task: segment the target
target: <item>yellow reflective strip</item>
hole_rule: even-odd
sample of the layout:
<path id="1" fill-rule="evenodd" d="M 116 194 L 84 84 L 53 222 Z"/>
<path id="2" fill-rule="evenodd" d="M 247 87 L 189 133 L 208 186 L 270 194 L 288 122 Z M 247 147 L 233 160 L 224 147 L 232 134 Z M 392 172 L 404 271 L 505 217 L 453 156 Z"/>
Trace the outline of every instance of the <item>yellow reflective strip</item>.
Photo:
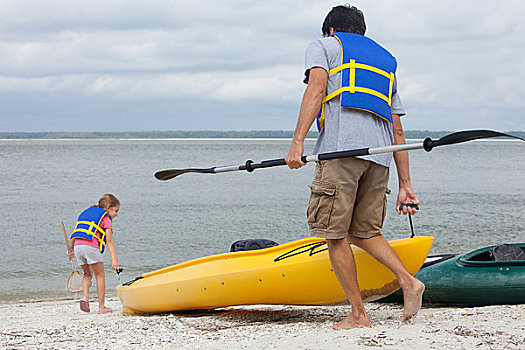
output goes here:
<path id="1" fill-rule="evenodd" d="M 102 235 L 105 235 L 105 231 L 99 226 L 93 222 L 93 224 L 91 226 L 96 228 L 98 231 L 102 233 Z"/>
<path id="2" fill-rule="evenodd" d="M 102 250 L 102 246 L 106 246 L 105 242 L 103 240 L 105 236 L 105 231 L 98 225 L 94 223 L 96 222 L 90 221 L 78 221 L 76 226 L 73 232 L 83 232 L 88 234 L 93 237 L 90 239 L 92 239 L 96 238 L 99 242 L 100 247 L 99 248 L 100 252 Z M 79 223 L 80 224 L 84 224 L 89 225 L 89 231 L 88 229 L 84 229 L 78 228 Z M 98 237 L 95 232 L 92 231 L 92 228 L 94 228 L 101 233 L 101 237 Z"/>
<path id="3" fill-rule="evenodd" d="M 341 88 L 332 93 L 328 95 L 324 98 L 322 102 L 323 102 L 323 104 L 328 101 L 332 99 L 334 97 L 341 93 L 343 88 Z"/>
<path id="4" fill-rule="evenodd" d="M 354 67 L 358 69 L 361 69 L 368 70 L 381 75 L 389 79 L 393 73 L 389 73 L 378 68 L 364 64 L 360 63 L 356 63 L 355 60 L 351 60 L 351 62 L 343 64 L 334 68 L 329 71 L 330 76 L 339 72 L 343 70 L 344 69 L 352 68 L 352 63 L 353 61 L 355 65 Z"/>
<path id="5" fill-rule="evenodd" d="M 343 55 L 344 57 L 343 50 L 343 46 L 341 40 L 335 35 L 333 35 L 334 39 L 335 37 L 339 43 L 341 47 L 341 60 L 340 65 L 330 70 L 329 71 L 329 76 L 335 74 L 343 69 L 344 69 L 343 64 Z"/>
<path id="6" fill-rule="evenodd" d="M 82 224 L 89 225 L 90 229 L 94 227 L 103 233 L 105 232 L 96 224 L 92 221 L 77 221 L 77 223 L 75 227 L 75 231 L 78 226 L 78 225 Z M 81 230 L 83 229 L 78 229 Z"/>
<path id="7" fill-rule="evenodd" d="M 355 76 L 356 64 L 355 60 L 351 60 L 350 63 L 350 67 L 349 88 L 350 89 L 349 91 L 350 93 L 354 93 L 356 91 L 355 80 Z"/>
<path id="8" fill-rule="evenodd" d="M 385 101 L 388 102 L 388 97 L 374 90 L 368 88 L 360 87 L 354 87 L 352 92 L 350 87 L 342 87 L 324 98 L 323 103 L 342 93 L 343 92 L 349 92 L 353 93 L 358 92 L 369 94 L 377 97 L 380 98 Z"/>
<path id="9" fill-rule="evenodd" d="M 71 234 L 72 235 L 76 230 L 77 232 L 78 226 L 78 221 L 77 223 Z"/>
<path id="10" fill-rule="evenodd" d="M 92 221 L 88 222 L 89 221 L 78 221 L 76 226 L 75 229 L 75 231 L 79 224 L 85 224 L 90 226 L 90 229 L 93 228 L 100 232 L 104 235 L 105 235 L 105 231 L 99 226 Z M 80 231 L 84 231 L 84 229 L 77 229 Z M 91 233 L 93 233 L 92 230 Z"/>
<path id="11" fill-rule="evenodd" d="M 106 246 L 105 242 L 103 241 L 103 237 L 105 236 L 99 237 L 95 235 L 94 234 L 94 238 L 96 238 L 99 242 L 99 250 L 102 251 L 102 246 Z"/>
<path id="12" fill-rule="evenodd" d="M 392 96 L 393 91 L 394 77 L 395 79 L 394 73 L 390 73 L 389 93 L 388 97 L 388 101 L 387 101 L 389 106 L 391 106 Z"/>
<path id="13" fill-rule="evenodd" d="M 94 238 L 95 238 L 102 244 L 104 244 L 103 238 L 99 237 L 95 235 Z"/>
<path id="14" fill-rule="evenodd" d="M 346 68 L 349 68 L 345 66 L 349 64 L 343 64 L 345 65 L 341 65 L 334 68 L 329 71 L 329 76 L 331 76 Z"/>
<path id="15" fill-rule="evenodd" d="M 368 88 L 360 87 L 355 87 L 355 91 L 358 92 L 360 92 L 372 95 L 382 99 L 383 100 L 388 103 L 389 101 L 388 97 L 374 90 Z M 351 90 L 350 92 L 352 92 Z"/>
<path id="16" fill-rule="evenodd" d="M 104 239 L 105 235 L 105 231 L 97 225 L 93 223 L 93 226 L 98 230 L 101 232 L 101 237 L 96 236 L 99 242 L 100 246 L 99 245 L 99 249 L 102 253 L 102 247 L 105 246 L 106 246 L 106 244 L 103 239 Z"/>
<path id="17" fill-rule="evenodd" d="M 73 233 L 78 232 L 83 232 L 88 234 L 92 236 L 94 236 L 93 232 L 85 229 L 75 229 Z"/>
<path id="18" fill-rule="evenodd" d="M 321 115 L 319 119 L 318 118 L 319 126 L 319 130 L 322 130 L 324 126 L 325 112 L 325 105 L 323 102 L 321 109 Z"/>
<path id="19" fill-rule="evenodd" d="M 354 59 L 349 62 L 341 65 L 334 68 L 329 71 L 329 76 L 330 76 L 339 72 L 344 69 L 352 68 L 352 63 L 353 61 L 355 65 L 354 67 L 358 69 L 361 69 L 368 70 L 381 75 L 389 79 L 391 79 L 391 75 L 394 73 L 389 73 L 380 69 L 379 68 L 364 64 L 360 63 L 356 63 Z"/>
<path id="20" fill-rule="evenodd" d="M 79 232 L 83 232 L 93 237 L 90 239 L 92 239 L 96 238 L 99 242 L 105 245 L 104 241 L 103 243 L 103 237 L 105 236 L 99 237 L 91 231 L 84 229 L 77 229 L 72 233 Z"/>
<path id="21" fill-rule="evenodd" d="M 373 72 L 384 76 L 389 79 L 390 79 L 390 74 L 392 73 L 389 73 L 380 69 L 379 68 L 367 65 L 366 64 L 356 63 L 356 68 L 361 69 L 368 70 Z"/>
<path id="22" fill-rule="evenodd" d="M 84 224 L 91 225 L 92 221 L 79 221 L 78 220 L 77 225 L 80 224 Z"/>

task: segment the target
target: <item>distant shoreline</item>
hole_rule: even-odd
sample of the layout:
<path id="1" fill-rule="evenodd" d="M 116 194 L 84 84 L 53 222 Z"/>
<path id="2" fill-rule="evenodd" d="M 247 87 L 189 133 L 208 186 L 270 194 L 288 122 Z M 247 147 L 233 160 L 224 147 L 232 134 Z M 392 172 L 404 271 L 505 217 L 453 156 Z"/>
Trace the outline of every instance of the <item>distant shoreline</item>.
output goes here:
<path id="1" fill-rule="evenodd" d="M 0 138 L 0 141 L 291 141 L 293 138 Z M 304 140 L 307 141 L 315 141 L 316 138 L 309 137 Z"/>
<path id="2" fill-rule="evenodd" d="M 220 142 L 243 141 L 263 142 L 264 141 L 284 141 L 291 142 L 293 138 L 6 138 L 0 138 L 0 142 L 13 142 L 22 141 L 31 142 L 35 141 L 48 142 L 64 141 L 65 142 L 75 142 L 84 141 L 88 142 L 93 141 L 139 141 L 137 142 L 146 141 L 175 141 L 190 142 L 209 141 Z M 505 138 L 488 138 L 484 139 L 473 140 L 469 142 L 519 142 L 521 140 Z M 420 138 L 405 138 L 407 143 L 422 142 L 426 137 Z M 316 138 L 307 137 L 304 142 L 315 142 Z"/>
<path id="3" fill-rule="evenodd" d="M 265 130 L 261 131 L 149 131 L 127 132 L 0 132 L 0 140 L 20 140 L 24 139 L 39 140 L 83 140 L 87 139 L 130 140 L 263 140 L 286 139 L 292 139 L 293 135 L 293 131 Z M 439 138 L 451 133 L 453 131 L 405 130 L 405 139 L 422 139 L 429 137 L 434 139 Z M 525 131 L 508 131 L 504 133 L 525 138 Z M 313 139 L 318 137 L 318 132 L 311 131 L 306 138 Z"/>

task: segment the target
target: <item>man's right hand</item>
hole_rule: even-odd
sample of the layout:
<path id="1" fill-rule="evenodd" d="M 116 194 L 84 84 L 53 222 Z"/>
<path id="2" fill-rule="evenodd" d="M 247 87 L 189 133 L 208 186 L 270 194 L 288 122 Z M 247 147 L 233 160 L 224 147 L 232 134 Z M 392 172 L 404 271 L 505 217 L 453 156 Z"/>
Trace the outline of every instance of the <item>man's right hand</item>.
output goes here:
<path id="1" fill-rule="evenodd" d="M 301 158 L 303 154 L 304 148 L 304 146 L 302 142 L 300 142 L 292 141 L 292 144 L 286 157 L 285 160 L 287 164 L 290 169 L 298 169 L 306 164 L 302 162 Z"/>
<path id="2" fill-rule="evenodd" d="M 285 159 L 286 163 L 290 169 L 298 169 L 305 165 L 301 160 L 304 150 L 304 141 L 312 124 L 315 120 L 321 107 L 323 99 L 325 95 L 328 76 L 328 72 L 323 68 L 315 67 L 309 70 L 309 81 L 302 100 L 298 119 L 290 149 Z"/>

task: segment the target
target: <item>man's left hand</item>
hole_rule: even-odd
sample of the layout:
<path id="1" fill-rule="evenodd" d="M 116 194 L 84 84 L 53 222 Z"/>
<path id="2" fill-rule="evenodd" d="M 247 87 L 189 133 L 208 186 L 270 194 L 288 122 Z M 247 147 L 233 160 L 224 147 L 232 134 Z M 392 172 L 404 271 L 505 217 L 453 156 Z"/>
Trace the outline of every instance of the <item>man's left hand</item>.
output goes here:
<path id="1" fill-rule="evenodd" d="M 409 213 L 413 215 L 417 213 L 418 211 L 415 207 L 403 206 L 402 210 L 400 209 L 401 205 L 406 204 L 413 204 L 418 205 L 420 204 L 418 199 L 411 187 L 406 188 L 400 188 L 399 191 L 396 206 L 396 210 L 399 215 L 403 212 L 403 215 L 407 215 Z"/>

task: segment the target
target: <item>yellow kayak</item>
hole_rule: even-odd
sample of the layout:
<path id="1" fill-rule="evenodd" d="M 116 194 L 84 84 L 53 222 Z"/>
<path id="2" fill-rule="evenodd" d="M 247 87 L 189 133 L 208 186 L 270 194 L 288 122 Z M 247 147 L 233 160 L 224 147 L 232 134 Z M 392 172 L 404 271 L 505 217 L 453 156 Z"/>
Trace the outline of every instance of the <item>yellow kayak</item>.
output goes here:
<path id="1" fill-rule="evenodd" d="M 145 274 L 133 281 L 117 286 L 117 292 L 125 312 L 131 314 L 156 313 L 196 309 L 210 309 L 238 305 L 271 304 L 308 305 L 333 304 L 345 302 L 346 297 L 331 267 L 324 238 L 305 238 L 265 249 L 219 254 L 188 261 Z M 372 301 L 393 293 L 399 286 L 393 273 L 361 249 L 353 247 L 357 268 L 359 284 L 363 300 Z M 394 240 L 389 242 L 411 274 L 415 274 L 425 261 L 433 242 L 433 237 L 426 236 Z"/>

